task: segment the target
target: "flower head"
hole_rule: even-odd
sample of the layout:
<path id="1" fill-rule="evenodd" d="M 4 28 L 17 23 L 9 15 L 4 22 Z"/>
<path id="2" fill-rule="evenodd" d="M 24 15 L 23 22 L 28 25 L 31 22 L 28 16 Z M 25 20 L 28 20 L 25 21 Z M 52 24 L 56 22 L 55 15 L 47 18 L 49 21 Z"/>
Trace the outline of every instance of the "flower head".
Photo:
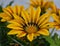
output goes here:
<path id="1" fill-rule="evenodd" d="M 60 29 L 60 10 L 59 8 L 58 12 L 52 14 L 53 19 L 54 17 L 54 22 L 51 22 L 51 26 L 56 28 L 57 30 Z"/>
<path id="2" fill-rule="evenodd" d="M 9 31 L 8 34 L 9 35 L 15 35 L 20 38 L 26 36 L 29 41 L 33 41 L 37 36 L 43 35 L 48 36 L 49 35 L 49 31 L 47 30 L 48 28 L 48 23 L 50 14 L 48 13 L 46 13 L 41 16 L 40 15 L 41 10 L 40 7 L 37 7 L 37 9 L 35 9 L 32 7 L 30 7 L 30 11 L 28 12 L 25 10 L 24 9 L 21 13 L 21 17 L 14 13 L 13 15 L 15 19 L 10 21 L 7 21 L 11 24 L 7 25 L 7 27 L 13 29 Z"/>
<path id="3" fill-rule="evenodd" d="M 56 7 L 53 1 L 51 0 L 30 0 L 30 5 L 36 8 L 36 7 L 40 6 L 42 13 L 41 14 L 46 12 L 50 12 L 51 14 L 52 11 L 56 11 Z M 51 9 L 53 10 L 50 10 Z"/>
<path id="4" fill-rule="evenodd" d="M 38 7 L 39 6 L 44 9 L 45 9 L 49 8 L 52 3 L 50 3 L 54 1 L 44 0 L 30 0 L 30 5 L 34 7 Z"/>
<path id="5" fill-rule="evenodd" d="M 13 19 L 14 19 L 13 14 L 17 14 L 19 17 L 21 14 L 22 9 L 23 11 L 23 6 L 17 6 L 17 5 L 13 7 L 9 6 L 7 8 L 3 8 L 3 13 L 0 13 L 0 17 L 3 18 L 1 20 L 2 22 L 9 21 Z"/>

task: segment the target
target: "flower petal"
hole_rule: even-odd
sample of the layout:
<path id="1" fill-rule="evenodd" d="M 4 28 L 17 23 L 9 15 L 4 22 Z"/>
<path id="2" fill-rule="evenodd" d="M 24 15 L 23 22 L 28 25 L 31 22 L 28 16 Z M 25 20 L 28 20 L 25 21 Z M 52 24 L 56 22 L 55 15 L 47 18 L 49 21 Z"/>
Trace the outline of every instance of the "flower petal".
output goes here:
<path id="1" fill-rule="evenodd" d="M 28 34 L 27 37 L 29 41 L 32 41 L 34 38 L 34 34 L 32 33 L 30 34 Z"/>
<path id="2" fill-rule="evenodd" d="M 0 13 L 0 17 L 3 19 L 7 21 L 11 20 L 11 17 L 5 13 Z"/>
<path id="3" fill-rule="evenodd" d="M 23 31 L 17 30 L 10 30 L 8 33 L 8 35 L 12 35 L 19 34 Z"/>
<path id="4" fill-rule="evenodd" d="M 57 23 L 60 23 L 59 18 L 56 14 L 52 14 L 52 16 Z"/>
<path id="5" fill-rule="evenodd" d="M 18 29 L 22 30 L 24 29 L 15 24 L 10 24 L 6 26 L 9 28 L 14 29 Z"/>
<path id="6" fill-rule="evenodd" d="M 47 28 L 45 29 L 50 28 L 51 24 L 50 26 L 50 22 L 47 23 L 40 27 L 43 28 Z"/>
<path id="7" fill-rule="evenodd" d="M 25 11 L 22 11 L 21 15 L 25 21 L 26 25 L 28 25 L 28 17 L 27 19 L 28 15 Z"/>
<path id="8" fill-rule="evenodd" d="M 38 25 L 39 25 L 43 22 L 44 22 L 45 19 L 51 15 L 48 13 L 46 13 L 42 15 L 41 16 L 39 20 Z"/>
<path id="9" fill-rule="evenodd" d="M 7 21 L 10 23 L 14 25 L 20 27 L 24 27 L 19 23 L 15 21 L 17 20 L 10 20 L 12 21 Z"/>
<path id="10" fill-rule="evenodd" d="M 56 30 L 60 30 L 60 26 L 55 26 Z"/>
<path id="11" fill-rule="evenodd" d="M 36 14 L 35 14 L 35 17 L 36 17 L 35 19 L 36 23 L 38 22 L 40 16 L 41 10 L 40 6 L 38 8 L 37 7 Z M 36 16 L 37 16 L 37 17 Z"/>
<path id="12" fill-rule="evenodd" d="M 37 32 L 40 34 L 48 36 L 49 35 L 49 31 L 46 29 L 41 29 Z"/>
<path id="13" fill-rule="evenodd" d="M 45 22 L 42 22 L 39 26 L 41 27 L 45 25 L 47 22 L 48 24 L 48 22 L 50 18 L 51 17 L 47 17 L 44 21 Z"/>
<path id="14" fill-rule="evenodd" d="M 20 38 L 25 36 L 26 34 L 26 33 L 22 31 L 22 32 L 16 35 L 16 36 Z"/>
<path id="15" fill-rule="evenodd" d="M 13 14 L 15 21 L 16 21 L 21 24 L 24 24 L 24 20 L 22 18 L 15 14 Z M 18 20 L 19 20 L 19 21 L 18 22 Z"/>
<path id="16" fill-rule="evenodd" d="M 54 27 L 60 25 L 56 22 L 50 22 L 49 25 L 49 27 L 53 28 Z"/>
<path id="17" fill-rule="evenodd" d="M 30 16 L 30 21 L 34 23 L 35 14 L 35 10 L 34 7 L 30 6 L 29 12 Z"/>
<path id="18" fill-rule="evenodd" d="M 5 12 L 8 16 L 12 17 L 10 11 L 7 10 L 7 8 L 3 8 L 4 14 Z"/>

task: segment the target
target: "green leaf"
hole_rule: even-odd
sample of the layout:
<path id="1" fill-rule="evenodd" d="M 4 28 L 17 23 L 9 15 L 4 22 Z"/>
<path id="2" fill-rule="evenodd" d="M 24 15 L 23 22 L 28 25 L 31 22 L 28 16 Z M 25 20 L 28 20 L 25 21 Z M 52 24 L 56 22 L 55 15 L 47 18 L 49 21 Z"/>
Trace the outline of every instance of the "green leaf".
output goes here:
<path id="1" fill-rule="evenodd" d="M 53 37 L 52 35 L 52 37 L 53 39 L 58 46 L 60 45 L 60 38 L 58 38 L 58 34 L 56 32 Z"/>
<path id="2" fill-rule="evenodd" d="M 16 38 L 9 36 L 8 36 L 11 40 L 20 45 L 27 46 L 27 44 L 23 41 L 22 40 L 15 37 Z"/>
<path id="3" fill-rule="evenodd" d="M 1 46 L 9 46 L 8 40 L 7 37 L 7 33 L 6 35 L 7 31 L 8 31 L 6 27 L 0 27 L 0 38 Z"/>
<path id="4" fill-rule="evenodd" d="M 48 37 L 44 37 L 50 44 L 50 46 L 58 46 L 54 43 L 56 42 L 49 36 Z"/>
<path id="5" fill-rule="evenodd" d="M 2 7 L 0 4 L 0 13 L 3 12 Z"/>
<path id="6" fill-rule="evenodd" d="M 10 6 L 14 3 L 14 0 L 13 0 L 5 7 Z"/>

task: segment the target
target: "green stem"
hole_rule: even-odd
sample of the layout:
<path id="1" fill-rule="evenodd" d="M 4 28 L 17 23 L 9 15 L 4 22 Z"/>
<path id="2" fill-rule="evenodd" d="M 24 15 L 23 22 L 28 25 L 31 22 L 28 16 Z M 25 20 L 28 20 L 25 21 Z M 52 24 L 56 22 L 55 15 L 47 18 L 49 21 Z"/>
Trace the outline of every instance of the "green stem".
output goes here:
<path id="1" fill-rule="evenodd" d="M 50 34 L 51 37 L 53 33 L 55 28 L 53 28 Z"/>
<path id="2" fill-rule="evenodd" d="M 10 36 L 8 36 L 9 38 L 20 45 L 26 46 L 26 43 L 20 40 L 19 41 L 15 39 Z"/>

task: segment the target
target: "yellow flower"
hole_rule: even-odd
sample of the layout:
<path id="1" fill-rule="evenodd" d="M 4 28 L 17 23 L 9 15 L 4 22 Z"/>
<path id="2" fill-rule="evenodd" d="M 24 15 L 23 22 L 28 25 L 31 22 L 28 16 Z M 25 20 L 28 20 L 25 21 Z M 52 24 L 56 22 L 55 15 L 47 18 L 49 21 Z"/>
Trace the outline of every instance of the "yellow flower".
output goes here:
<path id="1" fill-rule="evenodd" d="M 16 33 L 16 36 L 20 38 L 26 36 L 28 37 L 26 38 L 30 41 L 32 41 L 38 36 L 43 35 L 48 36 L 49 35 L 49 31 L 48 30 L 47 31 L 48 27 L 49 22 L 48 24 L 50 14 L 48 13 L 46 13 L 41 16 L 40 15 L 41 10 L 39 6 L 37 9 L 35 9 L 32 7 L 30 7 L 30 11 L 28 12 L 25 10 L 22 11 L 21 16 L 21 17 L 15 14 L 14 13 L 14 17 L 15 19 L 8 22 L 12 24 L 7 25 L 7 27 L 13 29 L 9 31 L 8 34 L 9 35 L 15 35 Z"/>
<path id="2" fill-rule="evenodd" d="M 56 13 L 57 14 L 53 13 L 52 16 L 54 18 L 54 22 L 49 23 L 51 24 L 51 27 L 55 27 L 57 30 L 60 29 L 60 11 L 59 9 L 58 14 Z"/>
<path id="3" fill-rule="evenodd" d="M 45 7 L 46 9 L 49 8 L 50 2 L 49 0 L 30 0 L 30 5 L 36 7 L 40 6 L 40 7 L 44 9 Z"/>
<path id="4" fill-rule="evenodd" d="M 9 21 L 13 19 L 14 19 L 13 14 L 19 15 L 20 17 L 21 13 L 22 9 L 23 11 L 23 6 L 13 6 L 15 7 L 8 6 L 7 8 L 3 8 L 3 13 L 0 13 L 0 17 L 3 18 L 1 20 L 2 22 Z"/>
<path id="5" fill-rule="evenodd" d="M 57 12 L 57 8 L 53 1 L 51 2 L 50 3 L 50 7 L 53 13 L 54 11 L 56 13 Z"/>

